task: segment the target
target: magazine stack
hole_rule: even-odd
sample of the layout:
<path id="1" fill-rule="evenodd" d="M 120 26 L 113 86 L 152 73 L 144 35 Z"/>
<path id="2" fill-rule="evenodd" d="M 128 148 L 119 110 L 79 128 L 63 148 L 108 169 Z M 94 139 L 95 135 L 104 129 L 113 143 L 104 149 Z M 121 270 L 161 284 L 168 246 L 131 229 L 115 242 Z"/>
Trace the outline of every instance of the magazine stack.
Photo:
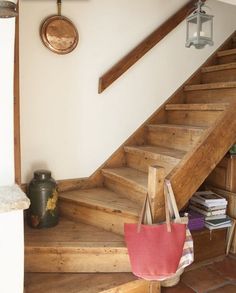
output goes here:
<path id="1" fill-rule="evenodd" d="M 205 226 L 206 227 L 211 230 L 229 227 L 232 225 L 231 220 L 231 218 L 226 215 L 227 201 L 226 199 L 215 193 L 211 191 L 197 191 L 191 199 L 189 208 L 194 211 L 204 216 Z"/>

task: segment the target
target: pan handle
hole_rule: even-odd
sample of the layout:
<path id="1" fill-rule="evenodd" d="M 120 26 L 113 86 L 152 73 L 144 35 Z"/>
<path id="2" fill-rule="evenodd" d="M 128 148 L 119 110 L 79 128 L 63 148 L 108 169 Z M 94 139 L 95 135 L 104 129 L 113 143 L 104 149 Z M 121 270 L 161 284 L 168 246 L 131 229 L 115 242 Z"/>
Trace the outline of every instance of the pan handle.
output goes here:
<path id="1" fill-rule="evenodd" d="M 57 0 L 57 1 L 58 15 L 61 16 L 61 10 L 62 4 L 62 0 Z"/>

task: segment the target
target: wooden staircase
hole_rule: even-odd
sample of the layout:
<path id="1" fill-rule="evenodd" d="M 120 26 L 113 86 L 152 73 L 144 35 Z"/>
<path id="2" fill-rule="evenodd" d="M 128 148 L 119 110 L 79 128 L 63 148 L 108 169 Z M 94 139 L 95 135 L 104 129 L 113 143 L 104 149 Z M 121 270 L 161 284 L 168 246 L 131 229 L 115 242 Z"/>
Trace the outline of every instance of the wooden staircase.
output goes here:
<path id="1" fill-rule="evenodd" d="M 148 283 L 135 279 L 130 273 L 130 267 L 126 248 L 123 239 L 123 226 L 125 222 L 133 223 L 137 222 L 142 203 L 148 191 L 151 200 L 152 208 L 155 219 L 162 219 L 164 214 L 163 187 L 165 177 L 171 181 L 179 209 L 183 207 L 231 146 L 236 140 L 236 118 L 235 114 L 236 92 L 236 52 L 233 34 L 221 47 L 218 51 L 209 58 L 202 67 L 155 112 L 96 172 L 87 179 L 59 182 L 60 198 L 61 222 L 57 227 L 46 230 L 35 231 L 26 227 L 26 273 L 26 293 L 38 292 L 34 281 L 48 283 L 58 282 L 66 285 L 71 278 L 70 273 L 78 273 L 75 281 L 78 291 L 71 292 L 91 292 L 79 287 L 86 279 L 86 284 L 91 281 L 91 287 L 94 279 L 101 280 L 106 276 L 108 285 L 103 288 L 95 286 L 93 292 L 148 292 Z M 55 273 L 50 275 L 32 274 L 36 273 Z M 70 292 L 62 289 L 54 292 Z M 58 276 L 59 272 L 64 274 Z"/>

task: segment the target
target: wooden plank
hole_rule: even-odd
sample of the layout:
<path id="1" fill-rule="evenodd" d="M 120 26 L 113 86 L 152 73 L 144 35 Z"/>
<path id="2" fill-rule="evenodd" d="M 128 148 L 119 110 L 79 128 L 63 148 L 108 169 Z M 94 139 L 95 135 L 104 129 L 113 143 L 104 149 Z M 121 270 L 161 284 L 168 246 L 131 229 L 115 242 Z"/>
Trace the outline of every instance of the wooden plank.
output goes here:
<path id="1" fill-rule="evenodd" d="M 206 73 L 218 71 L 223 71 L 231 69 L 236 69 L 236 62 L 231 63 L 218 65 L 214 65 L 206 67 L 203 67 L 202 69 L 202 73 Z M 226 73 L 228 74 L 228 70 Z"/>
<path id="2" fill-rule="evenodd" d="M 235 49 L 222 50 L 217 52 L 217 57 L 221 57 L 230 55 L 234 55 L 235 54 L 236 56 L 236 49 L 234 48 Z"/>
<path id="3" fill-rule="evenodd" d="M 189 85 L 185 86 L 184 90 L 187 91 L 205 90 L 214 89 L 219 89 L 232 88 L 236 88 L 236 82 L 234 81 L 232 82 L 220 82 L 205 84 L 201 84 Z"/>
<path id="4" fill-rule="evenodd" d="M 235 105 L 233 105 L 226 110 L 225 110 L 213 125 L 207 130 L 205 134 L 196 146 L 167 177 L 171 182 L 174 191 L 177 196 L 178 207 L 181 208 L 203 182 L 217 164 L 235 141 L 236 139 L 236 119 L 232 119 L 235 113 Z M 222 137 L 225 139 L 218 139 Z"/>
<path id="5" fill-rule="evenodd" d="M 27 272 L 123 272 L 130 271 L 129 261 L 127 251 L 123 239 L 123 237 L 97 228 L 93 226 L 83 224 L 79 222 L 69 221 L 62 218 L 58 225 L 50 229 L 33 229 L 26 226 L 25 241 L 25 268 Z"/>
<path id="6" fill-rule="evenodd" d="M 234 103 L 236 100 L 236 88 L 224 88 L 220 89 L 214 89 L 204 90 L 190 91 L 186 91 L 185 94 L 186 103 L 223 103 L 221 102 Z"/>
<path id="7" fill-rule="evenodd" d="M 139 213 L 140 207 L 137 203 L 130 201 L 128 198 L 104 188 L 93 188 L 95 189 L 68 191 L 69 192 L 60 193 L 59 196 L 60 200 L 68 201 L 72 201 L 76 204 L 82 205 L 90 208 L 94 208 L 97 210 L 102 210 L 109 213 L 113 212 L 124 215 L 128 217 L 132 217 L 136 218 Z"/>
<path id="8" fill-rule="evenodd" d="M 125 147 L 126 153 L 127 166 L 131 168 L 136 169 L 143 172 L 148 172 L 149 166 L 152 165 L 157 165 L 165 168 L 166 174 L 170 172 L 179 162 L 181 158 L 185 155 L 185 151 L 157 146 L 142 146 L 140 147 Z"/>
<path id="9" fill-rule="evenodd" d="M 181 125 L 183 124 L 187 125 L 200 126 L 206 127 L 211 125 L 215 122 L 218 117 L 222 112 L 223 111 L 182 111 L 178 110 L 180 111 L 168 111 L 168 115 L 167 120 L 168 118 L 168 123 L 173 124 L 177 124 Z"/>
<path id="10" fill-rule="evenodd" d="M 156 166 L 151 166 L 149 167 L 148 180 L 148 193 L 151 204 L 151 208 L 154 222 L 158 221 L 156 219 L 160 220 L 160 216 L 157 212 L 161 210 L 159 209 L 164 209 L 165 204 L 164 197 L 164 186 L 165 172 L 164 168 Z"/>
<path id="11" fill-rule="evenodd" d="M 236 157 L 234 156 L 225 156 L 221 161 L 211 173 L 207 179 L 206 181 L 212 185 L 232 192 L 236 192 L 236 184 L 235 180 L 236 170 Z"/>
<path id="12" fill-rule="evenodd" d="M 78 221 L 101 228 L 105 230 L 109 231 L 123 235 L 124 233 L 124 223 L 137 223 L 138 219 L 138 216 L 134 217 L 129 217 L 125 215 L 121 214 L 115 210 L 112 214 L 99 209 L 91 208 L 73 203 L 74 202 L 62 200 L 62 203 L 60 207 L 60 214 L 65 217 L 74 221 Z"/>
<path id="13" fill-rule="evenodd" d="M 116 293 L 120 292 L 125 293 L 149 293 L 149 282 L 142 280 L 138 280 L 133 274 L 129 273 L 103 274 L 99 273 L 95 274 L 69 274 L 71 273 L 63 274 L 53 274 L 31 273 L 25 273 L 25 284 L 24 288 L 26 293 L 40 293 L 44 292 L 51 293 L 71 293 L 69 292 L 78 293 Z M 153 292 L 160 293 L 160 288 L 156 287 Z M 160 286 L 158 282 L 157 282 L 156 286 Z"/>
<path id="14" fill-rule="evenodd" d="M 99 88 L 98 92 L 100 93 L 104 91 L 108 87 L 117 79 L 122 75 L 141 58 L 150 50 L 170 32 L 179 24 L 185 19 L 187 14 L 194 10 L 195 6 L 194 7 L 195 1 L 191 0 L 166 21 L 152 33 L 143 41 L 138 45 L 129 53 L 104 74 L 99 80 Z"/>
<path id="15" fill-rule="evenodd" d="M 185 111 L 221 111 L 225 110 L 228 106 L 228 103 L 220 103 L 200 104 L 191 104 L 187 103 L 189 104 L 167 104 L 166 106 L 166 110 L 169 111 L 178 111 L 176 110 Z"/>
<path id="16" fill-rule="evenodd" d="M 213 71 L 207 72 L 202 74 L 202 77 L 201 82 L 204 83 L 224 82 L 231 82 L 236 81 L 236 67 L 231 69 L 231 68 L 225 70 Z"/>
<path id="17" fill-rule="evenodd" d="M 14 68 L 14 153 L 15 175 L 15 181 L 19 186 L 21 183 L 21 155 L 20 134 L 20 92 L 19 71 L 19 16 L 16 17 L 15 28 L 15 35 Z M 17 11 L 19 11 L 19 2 L 17 5 Z"/>
<path id="18" fill-rule="evenodd" d="M 135 190 L 140 191 L 146 193 L 147 189 L 147 184 L 148 178 L 147 174 L 144 173 L 134 169 L 128 168 L 118 168 L 116 169 L 103 169 L 102 171 L 104 175 L 105 176 L 109 178 L 109 177 L 115 180 L 120 183 L 125 183 L 129 185 Z"/>
<path id="19" fill-rule="evenodd" d="M 155 125 L 148 125 L 148 133 L 147 140 L 148 144 L 152 145 L 163 146 L 167 146 L 171 148 L 183 150 L 188 151 L 194 146 L 206 128 L 202 127 L 184 125 L 164 124 L 159 124 Z"/>

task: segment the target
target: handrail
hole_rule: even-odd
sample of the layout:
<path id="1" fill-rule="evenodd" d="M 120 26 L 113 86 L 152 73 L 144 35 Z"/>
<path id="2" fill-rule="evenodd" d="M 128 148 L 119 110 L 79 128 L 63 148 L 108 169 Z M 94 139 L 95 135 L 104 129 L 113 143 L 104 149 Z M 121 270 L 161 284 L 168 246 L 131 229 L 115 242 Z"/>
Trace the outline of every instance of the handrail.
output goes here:
<path id="1" fill-rule="evenodd" d="M 196 0 L 191 0 L 160 26 L 153 32 L 124 57 L 119 61 L 110 69 L 102 76 L 100 77 L 99 82 L 99 87 L 98 92 L 101 93 L 132 66 L 140 59 L 159 42 L 180 23 L 186 18 L 187 14 L 193 11 Z"/>

